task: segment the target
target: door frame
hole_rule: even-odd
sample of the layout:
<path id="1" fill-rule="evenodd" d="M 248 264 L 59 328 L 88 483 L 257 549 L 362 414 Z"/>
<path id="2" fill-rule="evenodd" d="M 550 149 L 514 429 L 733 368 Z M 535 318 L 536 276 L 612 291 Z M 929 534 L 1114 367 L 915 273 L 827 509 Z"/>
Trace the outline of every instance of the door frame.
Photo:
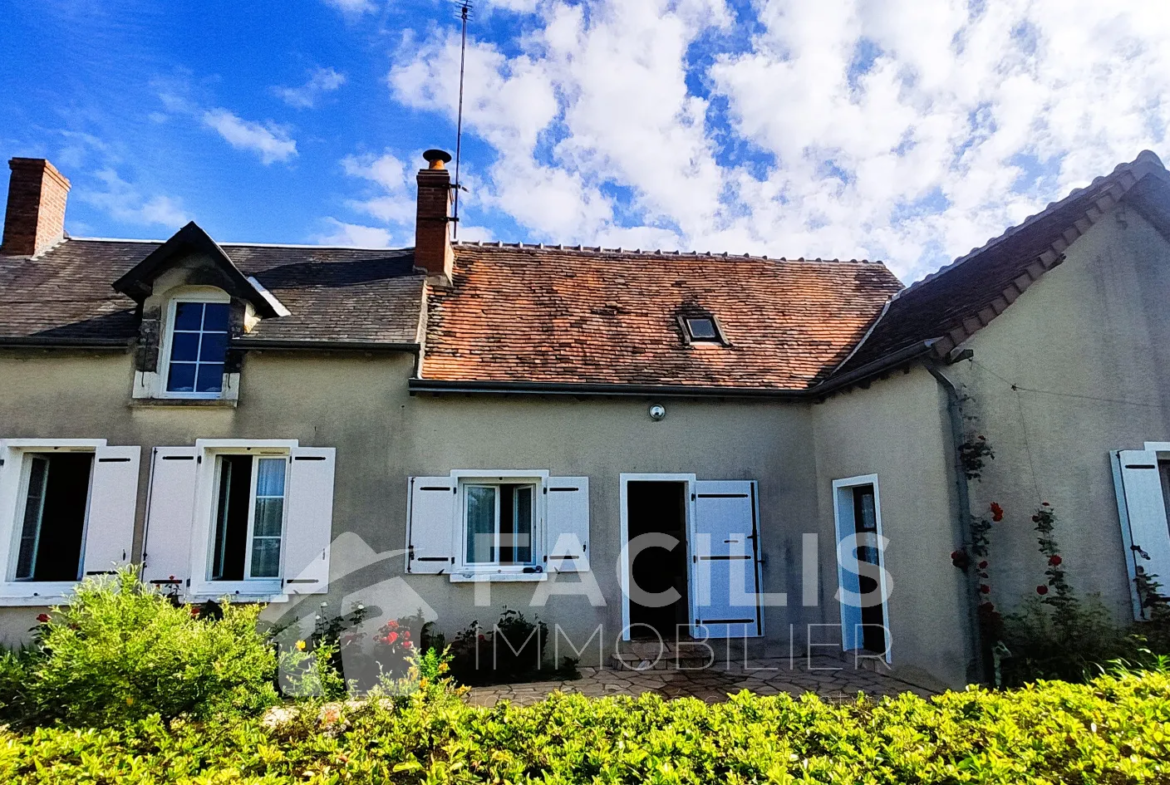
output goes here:
<path id="1" fill-rule="evenodd" d="M 852 510 L 852 489 L 870 484 L 873 488 L 876 520 L 876 534 L 879 539 L 878 555 L 879 579 L 879 587 L 883 598 L 888 598 L 884 551 L 880 544 L 883 532 L 880 489 L 877 473 L 832 480 L 835 537 L 833 554 L 837 563 L 838 593 L 843 585 L 844 569 L 837 557 L 838 550 L 843 537 L 842 502 L 843 492 L 849 492 L 849 510 Z M 855 614 L 860 624 L 860 609 L 847 608 L 838 594 L 843 651 L 847 637 L 846 624 Z M 888 664 L 892 663 L 892 637 L 889 633 L 890 629 L 889 602 L 884 599 L 882 603 L 883 619 L 886 629 L 886 645 L 885 660 Z M 856 522 L 854 528 L 848 534 L 856 534 Z"/>
<path id="2" fill-rule="evenodd" d="M 620 578 L 620 586 L 622 599 L 622 640 L 630 640 L 630 611 L 629 594 L 630 570 L 628 546 L 629 521 L 628 516 L 628 483 L 633 482 L 678 482 L 684 485 L 685 532 L 688 540 L 684 543 L 688 567 L 687 618 L 693 618 L 692 600 L 690 588 L 690 582 L 693 578 L 691 565 L 690 540 L 694 516 L 694 485 L 696 481 L 696 475 L 692 473 L 621 473 L 619 477 L 620 487 L 620 533 L 619 548 L 621 565 Z"/>

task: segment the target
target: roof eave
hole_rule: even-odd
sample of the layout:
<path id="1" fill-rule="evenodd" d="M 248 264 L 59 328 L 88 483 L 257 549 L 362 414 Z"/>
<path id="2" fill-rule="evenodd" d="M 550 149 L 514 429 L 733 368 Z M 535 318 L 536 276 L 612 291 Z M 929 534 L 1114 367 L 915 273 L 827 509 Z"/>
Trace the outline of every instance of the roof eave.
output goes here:
<path id="1" fill-rule="evenodd" d="M 595 383 L 561 383 L 518 381 L 451 381 L 413 378 L 407 383 L 411 394 L 425 393 L 436 394 L 560 396 L 583 397 L 688 398 L 744 398 L 778 400 L 805 400 L 808 391 L 767 388 L 714 387 L 683 385 L 650 385 Z"/>

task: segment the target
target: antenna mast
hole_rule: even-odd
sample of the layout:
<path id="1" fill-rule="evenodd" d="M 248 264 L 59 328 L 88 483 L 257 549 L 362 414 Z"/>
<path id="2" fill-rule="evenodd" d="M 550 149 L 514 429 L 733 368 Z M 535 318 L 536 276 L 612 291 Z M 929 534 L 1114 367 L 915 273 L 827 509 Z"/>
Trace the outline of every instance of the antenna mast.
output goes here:
<path id="1" fill-rule="evenodd" d="M 461 143 L 463 101 L 464 93 L 464 79 L 468 20 L 471 7 L 471 0 L 463 0 L 460 4 L 460 15 L 462 28 L 457 123 L 457 135 L 455 161 L 455 184 L 453 237 L 457 239 L 459 224 L 459 195 L 462 188 L 460 177 Z"/>

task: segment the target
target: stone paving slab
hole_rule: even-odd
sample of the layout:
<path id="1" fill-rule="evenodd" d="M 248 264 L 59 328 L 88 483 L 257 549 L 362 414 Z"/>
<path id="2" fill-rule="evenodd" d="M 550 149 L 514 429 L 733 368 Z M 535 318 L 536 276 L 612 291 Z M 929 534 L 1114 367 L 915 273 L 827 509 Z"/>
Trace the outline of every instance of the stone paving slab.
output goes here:
<path id="1" fill-rule="evenodd" d="M 538 682 L 473 688 L 466 697 L 472 705 L 491 706 L 505 700 L 522 706 L 540 701 L 553 692 L 577 693 L 592 697 L 616 695 L 637 696 L 646 693 L 656 693 L 668 698 L 693 697 L 712 703 L 725 701 L 729 695 L 745 690 L 762 695 L 774 695 L 783 692 L 796 696 L 810 691 L 827 700 L 853 700 L 860 693 L 876 698 L 910 692 L 926 697 L 937 693 L 931 690 L 857 664 L 845 658 L 819 657 L 800 659 L 769 657 L 734 663 L 723 663 L 704 669 L 633 670 L 629 669 L 582 667 L 579 680 Z"/>

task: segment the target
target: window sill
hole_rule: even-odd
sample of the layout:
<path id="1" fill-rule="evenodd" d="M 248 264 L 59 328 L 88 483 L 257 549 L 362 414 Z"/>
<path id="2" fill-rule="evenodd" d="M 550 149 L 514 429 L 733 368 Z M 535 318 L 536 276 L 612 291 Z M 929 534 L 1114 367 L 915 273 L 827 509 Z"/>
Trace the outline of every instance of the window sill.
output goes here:
<path id="1" fill-rule="evenodd" d="M 532 582 L 543 582 L 548 580 L 548 573 L 544 572 L 538 573 L 498 572 L 476 571 L 465 570 L 458 572 L 452 572 L 449 580 L 453 583 L 496 582 L 515 582 L 519 583 Z"/>
<path id="2" fill-rule="evenodd" d="M 70 596 L 76 587 L 77 582 L 44 582 L 40 583 L 22 582 L 6 582 L 0 584 L 0 607 L 33 607 L 59 605 L 67 604 Z"/>
<path id="3" fill-rule="evenodd" d="M 216 398 L 132 398 L 129 405 L 132 408 L 175 407 L 233 408 L 237 407 L 238 399 Z"/>
<path id="4" fill-rule="evenodd" d="M 259 593 L 255 594 L 235 593 L 195 593 L 183 598 L 184 602 L 195 604 L 211 601 L 218 602 L 226 597 L 231 604 L 246 603 L 263 603 L 267 604 L 288 602 L 291 596 L 287 594 L 267 594 Z"/>

